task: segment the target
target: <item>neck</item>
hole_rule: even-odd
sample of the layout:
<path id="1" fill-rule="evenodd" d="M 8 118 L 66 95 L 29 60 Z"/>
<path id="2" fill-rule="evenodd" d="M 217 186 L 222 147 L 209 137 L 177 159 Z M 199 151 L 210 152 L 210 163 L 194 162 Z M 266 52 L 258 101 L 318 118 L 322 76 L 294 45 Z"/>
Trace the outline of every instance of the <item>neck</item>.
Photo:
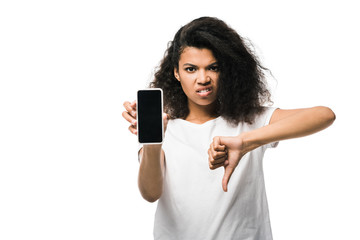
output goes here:
<path id="1" fill-rule="evenodd" d="M 206 106 L 197 105 L 192 103 L 188 103 L 189 113 L 186 117 L 185 120 L 191 122 L 201 124 L 210 120 L 214 119 L 219 116 L 218 115 L 216 112 L 216 102 Z"/>

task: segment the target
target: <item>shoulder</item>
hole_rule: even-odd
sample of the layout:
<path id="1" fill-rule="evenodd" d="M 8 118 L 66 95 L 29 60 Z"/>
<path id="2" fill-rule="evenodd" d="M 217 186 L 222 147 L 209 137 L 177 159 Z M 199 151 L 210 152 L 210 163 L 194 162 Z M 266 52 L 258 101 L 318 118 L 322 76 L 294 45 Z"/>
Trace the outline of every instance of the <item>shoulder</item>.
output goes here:
<path id="1" fill-rule="evenodd" d="M 262 112 L 257 115 L 253 124 L 258 125 L 256 126 L 261 127 L 270 124 L 274 116 L 278 110 L 278 108 L 274 107 L 263 107 L 263 108 Z"/>

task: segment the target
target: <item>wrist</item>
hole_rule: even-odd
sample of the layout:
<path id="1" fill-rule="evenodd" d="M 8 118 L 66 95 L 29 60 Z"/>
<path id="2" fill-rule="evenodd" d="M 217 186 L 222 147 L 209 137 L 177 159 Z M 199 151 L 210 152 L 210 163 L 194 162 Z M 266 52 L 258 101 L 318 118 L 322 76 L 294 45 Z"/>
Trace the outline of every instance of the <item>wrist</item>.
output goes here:
<path id="1" fill-rule="evenodd" d="M 244 148 L 243 150 L 246 152 L 249 152 L 261 146 L 262 145 L 258 139 L 256 139 L 256 137 L 251 131 L 249 132 L 245 132 L 241 133 L 238 137 L 239 137 L 243 144 Z"/>
<path id="2" fill-rule="evenodd" d="M 160 157 L 162 149 L 162 144 L 151 144 L 147 145 L 144 145 L 142 150 L 141 159 L 147 159 L 146 162 L 150 161 L 151 162 L 157 162 L 158 159 L 160 159 Z"/>
<path id="3" fill-rule="evenodd" d="M 155 151 L 160 151 L 162 147 L 162 144 L 145 144 L 147 145 L 143 145 L 144 152 L 145 151 L 153 151 L 157 152 Z"/>

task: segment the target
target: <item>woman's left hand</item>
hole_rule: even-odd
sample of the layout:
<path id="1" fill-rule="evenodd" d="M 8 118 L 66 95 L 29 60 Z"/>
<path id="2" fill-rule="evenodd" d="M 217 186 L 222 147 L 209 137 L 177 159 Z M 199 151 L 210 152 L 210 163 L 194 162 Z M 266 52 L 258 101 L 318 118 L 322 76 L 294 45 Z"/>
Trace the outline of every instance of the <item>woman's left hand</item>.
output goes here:
<path id="1" fill-rule="evenodd" d="M 213 170 L 219 167 L 224 166 L 225 170 L 224 175 L 222 182 L 222 185 L 224 192 L 227 192 L 227 186 L 231 176 L 241 159 L 247 152 L 245 149 L 245 145 L 242 139 L 241 135 L 233 137 L 214 137 L 212 142 L 208 151 L 209 159 L 209 167 Z"/>
<path id="2" fill-rule="evenodd" d="M 306 136 L 324 129 L 331 125 L 334 121 L 336 117 L 333 111 L 329 108 L 320 106 L 311 108 L 286 110 L 277 109 L 272 116 L 269 124 L 260 128 L 247 132 L 242 132 L 239 136 L 231 137 L 215 137 L 208 152 L 209 156 L 209 165 L 212 170 L 224 165 L 225 171 L 222 183 L 224 191 L 227 191 L 227 186 L 230 178 L 236 167 L 241 159 L 246 153 L 251 151 L 260 146 L 283 140 Z"/>

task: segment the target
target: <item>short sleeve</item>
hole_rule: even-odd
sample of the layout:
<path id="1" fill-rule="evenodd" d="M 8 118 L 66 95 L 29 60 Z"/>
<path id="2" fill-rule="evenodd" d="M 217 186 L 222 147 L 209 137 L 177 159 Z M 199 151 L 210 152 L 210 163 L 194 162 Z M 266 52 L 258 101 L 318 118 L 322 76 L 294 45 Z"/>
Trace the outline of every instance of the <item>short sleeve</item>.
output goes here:
<path id="1" fill-rule="evenodd" d="M 269 125 L 271 118 L 275 110 L 279 108 L 273 107 L 266 107 L 266 108 L 263 114 L 264 120 L 264 124 L 263 126 Z M 270 143 L 265 146 L 268 148 L 274 148 L 278 146 L 279 142 L 278 141 L 276 142 Z"/>
<path id="2" fill-rule="evenodd" d="M 140 164 L 140 151 L 143 147 L 143 144 L 139 143 L 138 144 L 138 152 L 137 150 L 138 156 L 138 161 Z"/>

